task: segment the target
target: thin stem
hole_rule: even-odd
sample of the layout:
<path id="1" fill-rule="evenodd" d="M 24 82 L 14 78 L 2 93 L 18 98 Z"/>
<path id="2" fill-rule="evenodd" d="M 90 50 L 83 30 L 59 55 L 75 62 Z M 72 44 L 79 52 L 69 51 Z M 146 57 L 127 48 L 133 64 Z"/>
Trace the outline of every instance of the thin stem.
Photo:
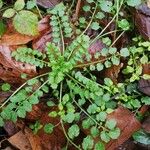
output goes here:
<path id="1" fill-rule="evenodd" d="M 105 31 L 115 19 L 117 16 L 117 12 L 111 20 L 101 32 L 90 42 L 93 43 L 98 39 L 99 39 L 99 38 Z M 119 8 L 118 10 L 119 12 L 121 8 L 124 0 L 122 0 Z"/>
<path id="2" fill-rule="evenodd" d="M 81 111 L 87 115 L 87 117 L 88 117 L 95 122 L 95 124 L 102 128 L 104 130 L 109 130 L 107 129 L 101 125 L 94 119 L 80 106 L 73 98 L 74 103 L 79 107 Z"/>
<path id="3" fill-rule="evenodd" d="M 90 21 L 86 28 L 82 33 L 80 36 L 85 35 L 83 34 L 87 31 L 91 24 L 93 20 L 97 9 L 98 4 L 97 2 L 93 13 Z"/>
<path id="4" fill-rule="evenodd" d="M 98 39 L 99 39 L 99 38 L 105 31 L 115 19 L 117 15 L 116 16 L 116 13 L 112 19 L 101 32 L 90 42 L 93 43 Z"/>
<path id="5" fill-rule="evenodd" d="M 16 89 L 18 90 L 14 91 L 14 93 L 0 106 L 0 109 L 5 106 L 14 95 L 25 86 L 29 80 L 28 79 L 28 81 L 27 81 L 18 88 Z M 30 80 L 35 79 L 48 75 L 50 73 L 46 73 L 35 77 L 31 79 Z"/>
<path id="6" fill-rule="evenodd" d="M 73 0 L 69 9 L 68 8 L 68 12 L 69 14 L 75 2 L 75 0 Z"/>
<path id="7" fill-rule="evenodd" d="M 115 30 L 117 30 L 118 19 L 119 11 L 119 0 L 116 0 L 116 15 L 117 13 L 116 19 Z M 114 34 L 114 39 L 116 39 L 116 31 Z"/>
<path id="8" fill-rule="evenodd" d="M 77 80 L 68 74 L 66 74 L 70 79 L 77 83 L 85 88 L 85 85 L 81 83 Z"/>
<path id="9" fill-rule="evenodd" d="M 64 55 L 65 47 L 64 38 L 62 29 L 60 20 L 59 19 L 58 17 L 59 24 L 61 37 L 62 45 L 62 55 Z"/>
<path id="10" fill-rule="evenodd" d="M 112 47 L 120 38 L 125 32 L 124 30 L 115 40 L 111 45 L 110 47 Z"/>
<path id="11" fill-rule="evenodd" d="M 25 101 L 26 101 L 38 91 L 46 84 L 47 84 L 49 80 L 46 80 L 39 88 L 32 93 L 29 97 L 24 100 Z M 16 109 L 15 111 L 17 111 L 19 107 L 17 108 Z M 20 105 L 22 104 L 21 102 Z"/>
<path id="12" fill-rule="evenodd" d="M 81 148 L 74 143 L 68 136 L 65 129 L 64 125 L 62 120 L 60 120 L 63 131 L 65 135 L 65 136 L 70 143 L 79 150 L 81 150 Z"/>
<path id="13" fill-rule="evenodd" d="M 41 12 L 40 12 L 39 7 L 37 6 L 37 2 L 36 2 L 36 5 L 35 6 L 39 14 L 39 15 L 41 19 L 44 17 L 42 16 Z M 36 0 L 37 1 L 37 0 Z"/>
<path id="14" fill-rule="evenodd" d="M 110 58 L 105 58 L 100 60 L 97 60 L 92 62 L 86 63 L 86 64 L 80 64 L 75 66 L 75 68 L 83 68 L 83 67 L 86 67 L 91 65 L 99 63 L 99 62 L 102 62 Z M 111 57 L 110 57 L 111 58 Z"/>
<path id="15" fill-rule="evenodd" d="M 62 94 L 63 84 L 63 80 L 60 85 L 60 92 L 59 103 L 61 103 L 62 99 Z"/>

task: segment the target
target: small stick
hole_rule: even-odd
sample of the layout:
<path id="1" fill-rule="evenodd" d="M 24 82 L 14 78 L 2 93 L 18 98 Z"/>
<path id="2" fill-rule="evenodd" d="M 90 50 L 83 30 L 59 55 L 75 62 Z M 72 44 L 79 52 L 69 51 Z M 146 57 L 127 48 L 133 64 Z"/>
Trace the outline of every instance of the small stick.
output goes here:
<path id="1" fill-rule="evenodd" d="M 77 2 L 76 9 L 74 17 L 74 21 L 76 21 L 78 19 L 81 5 L 81 0 L 78 0 Z"/>

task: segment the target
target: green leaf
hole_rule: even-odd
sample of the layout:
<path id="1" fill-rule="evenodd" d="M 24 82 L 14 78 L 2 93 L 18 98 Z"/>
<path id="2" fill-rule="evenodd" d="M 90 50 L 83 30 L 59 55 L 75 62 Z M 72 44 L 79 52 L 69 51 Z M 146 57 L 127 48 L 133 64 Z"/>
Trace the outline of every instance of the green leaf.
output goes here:
<path id="1" fill-rule="evenodd" d="M 71 126 L 68 130 L 68 136 L 72 139 L 73 139 L 79 135 L 80 131 L 80 130 L 77 124 L 75 124 Z"/>
<path id="2" fill-rule="evenodd" d="M 110 55 L 111 54 L 115 54 L 117 52 L 117 48 L 113 47 L 110 47 L 109 50 Z"/>
<path id="3" fill-rule="evenodd" d="M 104 65 L 101 63 L 99 63 L 96 65 L 97 71 L 102 71 L 104 69 Z"/>
<path id="4" fill-rule="evenodd" d="M 100 5 L 101 10 L 105 12 L 109 12 L 107 13 L 111 12 L 112 8 L 112 2 L 107 0 L 101 0 L 99 5 Z"/>
<path id="5" fill-rule="evenodd" d="M 47 106 L 51 107 L 56 105 L 55 104 L 53 101 L 48 101 L 47 104 Z"/>
<path id="6" fill-rule="evenodd" d="M 148 80 L 150 79 L 150 75 L 148 74 L 144 74 L 142 77 L 143 79 Z"/>
<path id="7" fill-rule="evenodd" d="M 53 124 L 49 123 L 47 124 L 45 124 L 43 130 L 44 128 L 44 132 L 48 134 L 51 134 L 53 132 L 54 126 Z"/>
<path id="8" fill-rule="evenodd" d="M 11 18 L 15 15 L 16 11 L 14 9 L 10 8 L 8 9 L 3 13 L 3 17 L 6 18 Z"/>
<path id="9" fill-rule="evenodd" d="M 92 136 L 95 137 L 97 137 L 99 134 L 99 129 L 97 127 L 93 126 L 90 131 Z"/>
<path id="10" fill-rule="evenodd" d="M 91 7 L 89 5 L 85 5 L 83 8 L 84 11 L 86 12 L 90 11 Z"/>
<path id="11" fill-rule="evenodd" d="M 111 59 L 113 65 L 117 65 L 117 67 L 120 63 L 120 59 L 116 56 L 112 56 Z"/>
<path id="12" fill-rule="evenodd" d="M 150 105 L 150 97 L 146 96 L 144 98 L 143 96 L 141 100 L 142 102 L 143 103 L 146 105 Z"/>
<path id="13" fill-rule="evenodd" d="M 99 142 L 95 144 L 94 150 L 105 150 L 105 145 L 101 142 Z"/>
<path id="14" fill-rule="evenodd" d="M 100 135 L 101 139 L 105 142 L 108 143 L 110 140 L 110 138 L 107 132 L 106 131 L 102 131 Z"/>
<path id="15" fill-rule="evenodd" d="M 112 63 L 111 62 L 107 60 L 107 62 L 106 60 L 104 64 L 106 68 L 108 68 L 112 66 Z"/>
<path id="16" fill-rule="evenodd" d="M 127 4 L 132 7 L 138 6 L 143 2 L 140 0 L 127 0 Z"/>
<path id="17" fill-rule="evenodd" d="M 21 10 L 23 11 L 17 12 L 19 13 L 15 16 L 13 20 L 13 24 L 15 28 L 19 33 L 27 35 L 31 35 L 33 36 L 38 34 L 38 18 L 36 14 L 35 16 L 35 14 L 31 12 L 26 10 Z"/>
<path id="18" fill-rule="evenodd" d="M 106 127 L 112 130 L 113 129 L 115 128 L 117 124 L 116 120 L 112 119 L 108 120 L 107 120 L 105 124 Z"/>
<path id="19" fill-rule="evenodd" d="M 17 0 L 14 5 L 14 9 L 18 11 L 22 10 L 24 8 L 25 4 L 24 0 Z"/>
<path id="20" fill-rule="evenodd" d="M 120 20 L 122 21 L 118 21 L 118 25 L 122 30 L 126 31 L 130 29 L 130 25 L 128 21 L 125 19 Z"/>
<path id="21" fill-rule="evenodd" d="M 114 85 L 113 84 L 113 81 L 109 78 L 105 78 L 104 81 L 105 85 L 110 86 Z"/>
<path id="22" fill-rule="evenodd" d="M 107 56 L 109 52 L 107 48 L 103 48 L 101 51 L 102 56 Z"/>
<path id="23" fill-rule="evenodd" d="M 27 2 L 26 6 L 27 4 L 27 9 L 31 9 L 35 7 L 36 5 L 36 0 L 31 0 L 27 1 Z"/>
<path id="24" fill-rule="evenodd" d="M 146 133 L 142 130 L 140 130 L 136 132 L 133 134 L 133 139 L 138 142 L 143 144 L 148 145 L 150 144 L 150 135 Z"/>
<path id="25" fill-rule="evenodd" d="M 94 144 L 94 142 L 91 136 L 87 136 L 87 137 L 83 139 L 82 146 L 84 150 L 89 150 L 93 148 Z"/>
<path id="26" fill-rule="evenodd" d="M 6 26 L 2 20 L 0 20 L 0 37 L 4 34 L 6 30 Z"/>
<path id="27" fill-rule="evenodd" d="M 65 94 L 62 99 L 63 104 L 66 104 L 69 100 L 70 99 L 68 94 Z"/>
<path id="28" fill-rule="evenodd" d="M 91 24 L 91 28 L 94 30 L 98 30 L 100 27 L 98 22 L 94 22 Z"/>
<path id="29" fill-rule="evenodd" d="M 26 112 L 23 107 L 20 107 L 17 112 L 18 117 L 23 118 L 25 118 L 26 114 Z"/>
<path id="30" fill-rule="evenodd" d="M 3 5 L 3 1 L 1 0 L 0 1 L 0 9 L 1 9 Z"/>
<path id="31" fill-rule="evenodd" d="M 111 139 L 117 139 L 120 135 L 120 129 L 119 128 L 115 128 L 115 129 L 109 131 L 109 133 L 108 134 L 110 138 L 111 136 Z"/>
<path id="32" fill-rule="evenodd" d="M 100 112 L 100 113 L 96 115 L 96 120 L 99 121 L 105 121 L 107 117 L 107 113 L 105 112 Z"/>
<path id="33" fill-rule="evenodd" d="M 64 119 L 65 122 L 72 123 L 73 122 L 75 118 L 75 114 L 72 112 L 70 112 L 66 114 L 63 119 Z"/>
<path id="34" fill-rule="evenodd" d="M 4 90 L 5 92 L 10 90 L 11 86 L 10 84 L 6 83 L 4 83 L 1 87 L 3 92 Z"/>
<path id="35" fill-rule="evenodd" d="M 48 116 L 52 117 L 56 117 L 57 116 L 57 112 L 55 111 L 51 111 L 53 112 L 50 112 Z"/>
<path id="36" fill-rule="evenodd" d="M 128 57 L 130 54 L 128 49 L 126 48 L 122 48 L 120 51 L 120 55 L 123 57 Z"/>
<path id="37" fill-rule="evenodd" d="M 29 101 L 24 101 L 23 103 L 23 107 L 25 111 L 30 112 L 32 111 L 32 107 L 31 103 L 27 102 Z"/>
<path id="38" fill-rule="evenodd" d="M 149 63 L 148 62 L 148 56 L 144 55 L 140 58 L 140 62 L 143 64 Z"/>
<path id="39" fill-rule="evenodd" d="M 0 127 L 3 127 L 4 125 L 4 121 L 2 117 L 0 117 Z"/>
<path id="40" fill-rule="evenodd" d="M 105 17 L 104 13 L 100 12 L 99 12 L 94 16 L 98 19 L 103 19 Z"/>

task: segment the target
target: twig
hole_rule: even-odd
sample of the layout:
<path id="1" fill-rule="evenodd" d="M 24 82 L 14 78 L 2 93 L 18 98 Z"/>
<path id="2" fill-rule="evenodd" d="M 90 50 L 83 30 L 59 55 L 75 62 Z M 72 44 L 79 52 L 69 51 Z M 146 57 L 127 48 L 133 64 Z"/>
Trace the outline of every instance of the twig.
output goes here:
<path id="1" fill-rule="evenodd" d="M 78 0 L 77 2 L 76 9 L 74 17 L 74 21 L 76 21 L 78 19 L 81 5 L 81 0 Z"/>

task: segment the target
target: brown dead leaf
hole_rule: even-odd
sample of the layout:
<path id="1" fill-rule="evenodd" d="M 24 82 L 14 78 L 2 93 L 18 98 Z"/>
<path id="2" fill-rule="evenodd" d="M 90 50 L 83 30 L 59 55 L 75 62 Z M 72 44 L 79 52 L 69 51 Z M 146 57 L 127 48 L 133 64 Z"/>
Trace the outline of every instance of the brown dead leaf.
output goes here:
<path id="1" fill-rule="evenodd" d="M 106 47 L 104 43 L 102 41 L 98 40 L 97 41 L 90 45 L 89 50 L 89 51 L 91 54 L 95 54 L 96 52 L 100 51 L 105 47 Z"/>
<path id="2" fill-rule="evenodd" d="M 114 112 L 109 115 L 108 119 L 115 119 L 117 122 L 117 126 L 121 129 L 121 133 L 120 137 L 116 140 L 113 140 L 109 142 L 106 146 L 106 149 L 109 150 L 114 150 L 116 148 L 131 137 L 134 132 L 140 129 L 141 125 L 139 121 L 135 118 L 134 114 L 127 109 L 121 106 L 118 108 L 117 108 Z"/>
<path id="3" fill-rule="evenodd" d="M 0 61 L 1 59 L 0 66 L 0 77 L 1 79 L 10 83 L 21 83 L 23 81 L 20 76 L 21 76 L 22 73 L 25 73 L 31 77 L 36 75 L 36 69 L 35 67 L 28 64 L 21 63 L 16 61 L 12 59 L 11 54 L 12 51 L 16 49 L 16 47 L 10 47 L 2 45 L 0 45 Z"/>
<path id="4" fill-rule="evenodd" d="M 44 150 L 42 147 L 40 140 L 40 137 L 38 135 L 34 135 L 32 131 L 28 128 L 25 128 L 25 134 L 27 137 L 30 143 L 32 150 Z"/>
<path id="5" fill-rule="evenodd" d="M 19 131 L 19 128 L 11 121 L 6 121 L 4 127 L 5 130 L 9 136 L 13 136 L 15 134 Z"/>
<path id="6" fill-rule="evenodd" d="M 12 145 L 21 150 L 32 150 L 31 144 L 30 143 L 26 135 L 21 131 L 20 131 L 8 139 L 8 140 Z"/>
<path id="7" fill-rule="evenodd" d="M 142 4 L 142 6 L 141 4 L 137 10 L 136 9 L 135 16 L 135 24 L 138 30 L 141 35 L 145 40 L 149 40 L 150 36 L 150 9 L 146 4 Z"/>
<path id="8" fill-rule="evenodd" d="M 50 110 L 45 111 L 47 110 L 45 110 L 42 115 L 40 121 L 41 124 L 44 125 L 47 123 L 52 123 L 54 125 L 58 125 L 51 134 L 46 134 L 42 128 L 37 134 L 40 138 L 41 143 L 43 148 L 45 149 L 43 150 L 60 150 L 65 146 L 66 142 L 66 138 L 63 132 L 61 125 L 59 123 L 59 118 L 55 118 L 51 117 L 48 116 L 49 112 L 56 110 L 56 108 L 54 107 Z"/>
<path id="9" fill-rule="evenodd" d="M 146 132 L 150 133 L 150 116 L 143 122 L 142 127 Z"/>
<path id="10" fill-rule="evenodd" d="M 39 33 L 39 35 L 35 36 L 30 36 L 21 34 L 17 32 L 14 28 L 12 24 L 12 22 L 8 22 L 7 25 L 7 29 L 6 33 L 1 37 L 3 38 L 0 38 L 0 45 L 7 45 L 7 46 L 11 45 L 15 46 L 13 45 L 22 45 L 26 44 L 31 41 L 35 39 L 41 38 L 42 35 L 50 29 L 49 22 L 49 16 L 44 17 L 41 21 L 39 21 L 38 29 Z"/>
<path id="11" fill-rule="evenodd" d="M 38 26 L 40 33 L 40 35 L 36 38 L 33 40 L 32 45 L 33 49 L 37 49 L 41 51 L 44 51 L 46 46 L 46 43 L 51 41 L 51 30 L 49 22 L 50 22 L 50 16 L 46 16 L 46 17 L 42 19 L 39 23 L 39 28 Z"/>
<path id="12" fill-rule="evenodd" d="M 34 39 L 36 37 L 31 36 L 23 35 L 17 32 L 14 28 L 11 22 L 8 22 L 7 29 L 6 33 L 1 37 L 3 38 L 0 38 L 0 45 L 8 45 L 6 46 L 13 45 L 22 45 L 27 43 Z"/>
<path id="13" fill-rule="evenodd" d="M 61 0 L 37 0 L 37 2 L 36 0 L 37 4 L 45 8 L 53 8 L 53 7 L 61 2 Z"/>
<path id="14" fill-rule="evenodd" d="M 29 128 L 25 127 L 26 128 L 22 131 L 17 132 L 15 135 L 11 136 L 8 140 L 13 146 L 21 150 L 43 150 L 40 142 L 40 138 L 36 135 L 34 135 L 32 131 Z"/>
<path id="15" fill-rule="evenodd" d="M 150 80 L 147 80 L 141 79 L 138 84 L 138 87 L 139 91 L 140 91 L 145 94 L 149 96 L 150 96 Z"/>

